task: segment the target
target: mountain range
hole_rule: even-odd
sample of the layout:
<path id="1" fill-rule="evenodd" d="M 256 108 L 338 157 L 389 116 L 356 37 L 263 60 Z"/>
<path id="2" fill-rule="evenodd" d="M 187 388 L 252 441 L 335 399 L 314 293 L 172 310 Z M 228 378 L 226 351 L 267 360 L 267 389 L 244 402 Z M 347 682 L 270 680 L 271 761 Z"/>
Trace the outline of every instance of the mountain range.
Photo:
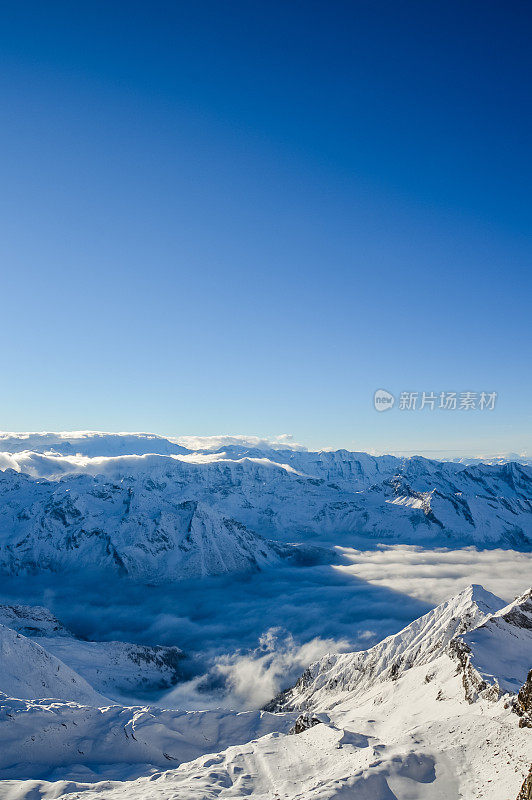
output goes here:
<path id="1" fill-rule="evenodd" d="M 517 463 L 469 465 L 414 457 L 374 456 L 342 450 L 317 452 L 286 449 L 257 449 L 244 443 L 192 452 L 170 440 L 142 435 L 64 436 L 48 434 L 15 439 L 3 436 L 0 446 L 13 448 L 0 454 L 0 568 L 9 573 L 71 570 L 77 566 L 115 571 L 143 580 L 159 581 L 272 567 L 281 559 L 302 554 L 291 545 L 319 545 L 321 539 L 334 536 L 337 544 L 350 544 L 356 536 L 369 543 L 396 542 L 427 545 L 532 548 L 532 467 Z M 23 445 L 40 449 L 22 450 Z"/>

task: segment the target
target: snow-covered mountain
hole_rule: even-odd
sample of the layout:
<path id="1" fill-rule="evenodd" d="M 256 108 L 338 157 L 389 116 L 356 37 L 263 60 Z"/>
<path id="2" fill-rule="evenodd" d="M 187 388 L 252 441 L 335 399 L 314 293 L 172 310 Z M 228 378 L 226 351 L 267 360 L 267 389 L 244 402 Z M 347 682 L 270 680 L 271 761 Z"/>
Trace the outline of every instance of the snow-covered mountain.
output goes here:
<path id="1" fill-rule="evenodd" d="M 498 698 L 502 693 L 517 693 L 524 682 L 532 661 L 532 590 L 505 607 L 502 600 L 478 586 L 473 585 L 367 651 L 326 656 L 308 668 L 294 687 L 285 691 L 267 705 L 268 710 L 326 710 L 345 697 L 353 699 L 382 681 L 396 680 L 408 670 L 429 664 L 441 656 L 442 650 L 459 662 L 468 699 L 477 696 L 478 692 L 486 691 L 489 696 Z"/>
<path id="2" fill-rule="evenodd" d="M 85 641 L 75 636 L 47 609 L 42 607 L 15 605 L 0 605 L 0 624 L 28 638 L 73 670 L 99 692 L 109 698 L 119 699 L 124 696 L 134 696 L 141 692 L 169 688 L 178 681 L 183 653 L 176 647 L 148 646 L 119 641 Z M 7 691 L 0 678 L 0 691 Z M 22 697 L 35 697 L 27 692 Z M 39 694 L 43 697 L 56 695 Z"/>
<path id="3" fill-rule="evenodd" d="M 426 664 L 439 657 L 451 641 L 483 623 L 494 613 L 503 607 L 503 601 L 477 585 L 472 585 L 412 623 L 396 634 L 387 638 L 369 650 L 359 652 L 328 655 L 308 668 L 294 687 L 282 693 L 266 707 L 271 711 L 312 709 L 321 710 L 330 707 L 332 694 L 336 703 L 341 695 L 355 698 L 380 682 L 398 678 L 408 669 Z M 521 671 L 525 674 L 524 666 Z"/>
<path id="4" fill-rule="evenodd" d="M 259 568 L 277 563 L 283 550 L 259 537 L 285 541 L 344 535 L 344 545 L 353 534 L 374 540 L 418 544 L 501 546 L 528 549 L 532 544 L 532 468 L 521 464 L 471 465 L 434 461 L 418 457 L 403 459 L 343 451 L 314 453 L 295 449 L 260 449 L 245 442 L 228 444 L 221 450 L 189 451 L 174 441 L 148 435 L 88 434 L 32 434 L 25 437 L 4 436 L 0 462 L 5 468 L 0 475 L 0 565 L 3 570 L 70 569 L 74 564 L 120 571 L 143 580 L 162 580 Z M 22 450 L 27 445 L 41 450 Z"/>
<path id="5" fill-rule="evenodd" d="M 111 483 L 84 474 L 59 481 L 34 480 L 25 475 L 8 471 L 0 474 L 0 568 L 9 573 L 87 569 L 112 570 L 138 579 L 161 582 L 175 579 L 254 569 L 278 562 L 278 550 L 240 523 L 195 500 L 182 500 L 166 490 L 167 483 L 160 484 L 152 473 L 145 474 L 140 483 L 134 479 Z"/>
<path id="6" fill-rule="evenodd" d="M 97 692 L 79 675 L 40 645 L 4 625 L 0 625 L 0 691 L 12 697 L 27 699 L 38 698 L 55 698 L 100 706 L 107 699 Z"/>
<path id="7" fill-rule="evenodd" d="M 134 800 L 252 798 L 256 800 L 343 800 L 351 797 L 366 800 L 512 800 L 516 798 L 532 760 L 532 737 L 522 708 L 531 692 L 516 689 L 527 684 L 527 666 L 531 660 L 532 607 L 529 592 L 509 605 L 475 585 L 455 596 L 369 651 L 323 658 L 278 702 L 276 707 L 306 709 L 302 712 L 180 712 L 116 706 L 98 709 L 78 704 L 1 698 L 0 711 L 0 794 L 3 800 L 45 799 Z"/>

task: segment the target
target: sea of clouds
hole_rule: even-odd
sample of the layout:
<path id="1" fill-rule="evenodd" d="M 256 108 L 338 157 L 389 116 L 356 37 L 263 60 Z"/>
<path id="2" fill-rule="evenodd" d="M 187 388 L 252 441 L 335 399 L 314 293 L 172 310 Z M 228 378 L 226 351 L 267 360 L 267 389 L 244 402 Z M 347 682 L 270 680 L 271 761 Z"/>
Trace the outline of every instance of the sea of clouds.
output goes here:
<path id="1" fill-rule="evenodd" d="M 375 586 L 382 586 L 435 605 L 441 602 L 472 583 L 480 584 L 508 602 L 532 586 L 532 553 L 501 549 L 479 550 L 473 546 L 456 549 L 439 548 L 433 549 L 407 545 L 379 545 L 375 550 L 362 550 L 350 548 L 336 548 L 349 563 L 340 565 L 336 568 L 345 574 L 350 574 L 369 582 Z"/>
<path id="2" fill-rule="evenodd" d="M 341 548 L 341 563 L 297 566 L 288 565 L 258 573 L 222 576 L 161 586 L 140 586 L 124 578 L 108 582 L 90 574 L 71 583 L 67 576 L 4 577 L 0 591 L 0 602 L 47 606 L 76 634 L 90 639 L 121 640 L 152 644 L 178 645 L 187 655 L 182 664 L 183 682 L 168 694 L 130 699 L 189 709 L 220 707 L 241 709 L 260 707 L 282 689 L 293 683 L 309 663 L 329 652 L 366 649 L 475 581 L 508 601 L 529 588 L 532 554 L 505 550 L 477 551 L 474 547 L 455 550 L 418 548 L 399 545 L 368 550 Z"/>

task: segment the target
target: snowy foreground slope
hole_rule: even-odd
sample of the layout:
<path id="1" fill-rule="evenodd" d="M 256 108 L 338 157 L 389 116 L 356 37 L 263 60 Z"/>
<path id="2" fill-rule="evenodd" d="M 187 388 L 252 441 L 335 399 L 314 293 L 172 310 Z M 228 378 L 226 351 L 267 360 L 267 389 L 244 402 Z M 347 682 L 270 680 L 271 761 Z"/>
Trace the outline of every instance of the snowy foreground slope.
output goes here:
<path id="1" fill-rule="evenodd" d="M 348 544 L 353 533 L 370 541 L 453 546 L 498 546 L 528 549 L 532 546 L 532 467 L 517 463 L 469 465 L 415 458 L 376 457 L 345 451 L 315 453 L 299 450 L 250 447 L 248 442 L 192 452 L 175 441 L 147 435 L 103 435 L 29 434 L 25 436 L 0 435 L 0 551 L 0 570 L 14 574 L 42 570 L 105 569 L 152 582 L 273 567 L 293 552 L 285 543 L 303 537 L 307 543 L 335 535 Z"/>
<path id="2" fill-rule="evenodd" d="M 323 658 L 306 671 L 294 688 L 275 699 L 270 707 L 277 712 L 175 712 L 150 708 L 102 707 L 48 700 L 17 700 L 4 696 L 0 703 L 0 795 L 5 800 L 44 798 L 99 800 L 196 800 L 242 798 L 298 800 L 334 798 L 365 800 L 515 800 L 532 761 L 532 677 L 526 678 L 532 663 L 532 601 L 530 592 L 508 605 L 480 587 L 470 587 L 368 651 Z"/>
<path id="3" fill-rule="evenodd" d="M 183 655 L 177 647 L 148 646 L 119 641 L 85 641 L 75 636 L 46 608 L 17 605 L 0 605 L 0 626 L 11 634 L 17 633 L 15 641 L 21 648 L 23 642 L 29 648 L 35 645 L 54 657 L 53 661 L 59 660 L 106 697 L 116 699 L 145 690 L 168 688 L 176 683 L 180 677 L 180 663 Z M 20 675 L 20 665 L 26 658 L 18 648 L 13 654 L 13 671 Z M 44 695 L 39 683 L 34 691 L 14 692 L 14 696 L 28 698 Z M 0 667 L 5 677 L 7 665 L 2 659 Z M 51 696 L 63 697 L 58 687 Z M 78 698 L 83 702 L 92 702 L 88 696 Z M 73 694 L 67 692 L 66 699 L 74 699 Z M 7 691 L 6 684 L 2 682 L 1 690 Z M 4 646 L 4 640 L 0 637 L 0 647 Z"/>

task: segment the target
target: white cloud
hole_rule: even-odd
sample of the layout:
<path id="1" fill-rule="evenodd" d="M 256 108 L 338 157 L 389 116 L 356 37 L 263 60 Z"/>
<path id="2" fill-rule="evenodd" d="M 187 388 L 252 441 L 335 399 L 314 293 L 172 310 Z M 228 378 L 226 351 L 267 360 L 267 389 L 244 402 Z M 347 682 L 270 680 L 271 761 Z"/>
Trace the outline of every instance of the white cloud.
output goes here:
<path id="1" fill-rule="evenodd" d="M 293 436 L 290 434 L 282 434 L 270 437 L 262 437 L 254 435 L 248 435 L 236 434 L 234 435 L 200 436 L 179 436 L 172 439 L 176 443 L 193 451 L 202 450 L 216 450 L 224 447 L 235 446 L 263 449 L 284 449 L 302 451 L 307 451 L 306 447 L 293 441 Z"/>
<path id="2" fill-rule="evenodd" d="M 221 656 L 215 662 L 208 676 L 194 679 L 178 687 L 163 698 L 161 703 L 195 708 L 218 707 L 246 709 L 260 708 L 289 683 L 294 682 L 309 664 L 330 652 L 341 652 L 349 649 L 349 642 L 342 640 L 314 638 L 304 644 L 298 645 L 291 634 L 280 628 L 271 628 L 260 636 L 258 646 L 247 654 L 233 653 Z M 201 686 L 209 682 L 223 686 L 223 697 L 218 693 L 201 691 Z"/>
<path id="3" fill-rule="evenodd" d="M 456 593 L 471 583 L 478 583 L 509 602 L 531 586 L 532 554 L 500 549 L 484 550 L 469 547 L 453 550 L 441 548 L 431 549 L 407 545 L 383 546 L 375 550 L 360 550 L 349 548 L 337 548 L 351 564 L 334 567 L 335 569 L 382 587 L 386 587 L 426 602 L 437 604 Z"/>
<path id="4" fill-rule="evenodd" d="M 27 474 L 34 478 L 46 478 L 50 480 L 57 480 L 68 475 L 85 474 L 95 476 L 103 476 L 110 480 L 119 480 L 124 477 L 134 476 L 167 469 L 168 464 L 179 462 L 190 464 L 207 464 L 228 461 L 224 452 L 195 452 L 188 454 L 154 454 L 109 456 L 63 455 L 48 452 L 42 453 L 28 450 L 14 453 L 0 452 L 0 471 L 10 469 Z M 294 474 L 300 474 L 290 465 L 278 463 L 267 458 L 251 458 L 229 459 L 234 464 L 245 462 L 251 462 L 273 470 L 282 470 Z"/>

